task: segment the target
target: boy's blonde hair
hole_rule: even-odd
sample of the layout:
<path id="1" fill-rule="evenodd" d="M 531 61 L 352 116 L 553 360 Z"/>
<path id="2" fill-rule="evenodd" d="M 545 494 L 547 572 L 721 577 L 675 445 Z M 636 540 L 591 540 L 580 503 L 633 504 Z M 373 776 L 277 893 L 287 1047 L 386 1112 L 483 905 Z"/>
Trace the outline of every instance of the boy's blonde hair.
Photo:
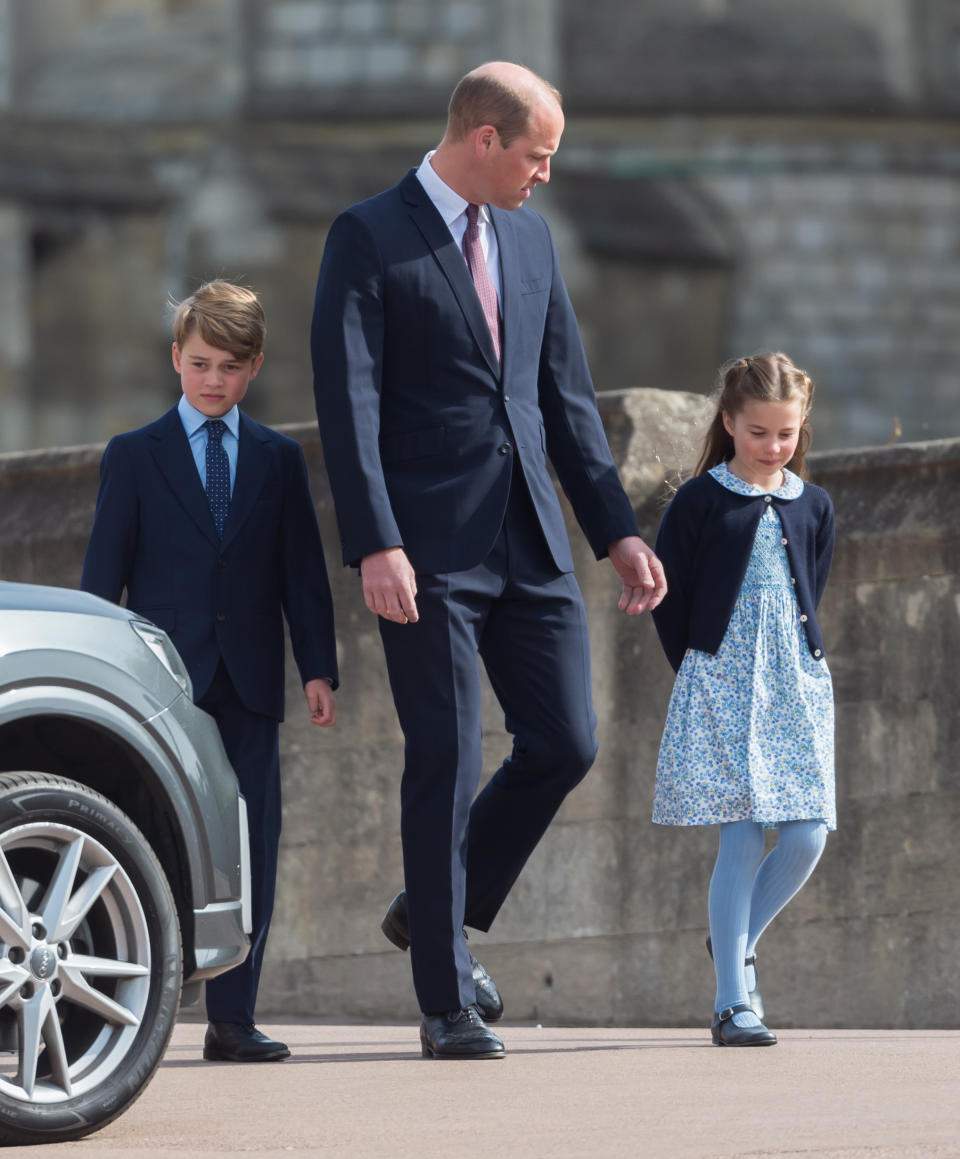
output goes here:
<path id="1" fill-rule="evenodd" d="M 203 284 L 191 295 L 176 305 L 172 325 L 174 340 L 181 349 L 192 333 L 197 332 L 204 343 L 218 349 L 227 351 L 239 360 L 253 359 L 262 352 L 266 333 L 265 314 L 256 294 L 247 288 L 222 280 L 215 280 Z"/>

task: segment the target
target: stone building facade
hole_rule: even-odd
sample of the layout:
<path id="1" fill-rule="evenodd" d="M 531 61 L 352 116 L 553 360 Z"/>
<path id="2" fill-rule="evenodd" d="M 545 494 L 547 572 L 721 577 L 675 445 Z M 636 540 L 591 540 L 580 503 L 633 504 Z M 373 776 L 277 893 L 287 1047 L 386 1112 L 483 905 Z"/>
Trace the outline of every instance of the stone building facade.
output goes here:
<path id="1" fill-rule="evenodd" d="M 249 402 L 253 414 L 272 422 L 306 420 L 312 411 L 307 333 L 315 278 L 327 226 L 341 206 L 391 184 L 438 140 L 448 91 L 467 67 L 494 55 L 525 60 L 564 89 L 569 123 L 550 185 L 533 202 L 552 224 L 599 388 L 709 389 L 716 366 L 727 357 L 763 347 L 783 347 L 818 381 L 817 446 L 831 447 L 960 433 L 956 368 L 960 361 L 960 8 L 956 0 L 664 0 L 637 5 L 620 0 L 498 0 L 482 5 L 460 0 L 0 0 L 0 450 L 80 443 L 147 421 L 177 396 L 168 358 L 167 303 L 210 275 L 240 279 L 262 292 L 270 325 L 266 367 Z"/>

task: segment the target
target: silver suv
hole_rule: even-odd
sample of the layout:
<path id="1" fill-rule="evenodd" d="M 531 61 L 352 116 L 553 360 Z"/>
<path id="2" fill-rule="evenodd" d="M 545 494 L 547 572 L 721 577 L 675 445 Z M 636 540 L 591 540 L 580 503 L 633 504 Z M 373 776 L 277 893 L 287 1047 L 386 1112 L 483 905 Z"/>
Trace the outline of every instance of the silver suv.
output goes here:
<path id="1" fill-rule="evenodd" d="M 120 1115 L 146 1087 L 163 1055 L 182 999 L 196 1000 L 201 982 L 241 962 L 248 951 L 249 877 L 244 804 L 212 718 L 192 705 L 189 676 L 166 634 L 141 617 L 91 595 L 63 589 L 0 582 L 0 1143 L 41 1143 L 80 1138 Z"/>

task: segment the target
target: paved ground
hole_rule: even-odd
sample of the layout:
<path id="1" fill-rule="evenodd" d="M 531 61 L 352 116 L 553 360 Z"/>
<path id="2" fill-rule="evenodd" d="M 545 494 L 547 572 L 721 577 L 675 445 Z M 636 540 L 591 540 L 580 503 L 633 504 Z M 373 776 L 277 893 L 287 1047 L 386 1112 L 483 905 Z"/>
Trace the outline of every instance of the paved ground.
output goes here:
<path id="1" fill-rule="evenodd" d="M 770 1049 L 722 1050 L 710 1046 L 709 1032 L 683 1029 L 576 1029 L 506 1026 L 502 1032 L 510 1054 L 505 1059 L 462 1063 L 421 1060 L 415 1027 L 302 1024 L 264 1026 L 290 1043 L 295 1056 L 282 1064 L 240 1065 L 203 1063 L 199 1056 L 204 1026 L 179 1023 L 165 1061 L 140 1101 L 116 1122 L 86 1140 L 56 1147 L 8 1148 L 4 1155 L 80 1154 L 107 1159 L 255 1154 L 260 1156 L 335 1155 L 358 1159 L 443 1159 L 461 1155 L 476 1159 L 708 1159 L 731 1156 L 826 1157 L 833 1159 L 925 1159 L 960 1156 L 960 1031 L 783 1031 L 779 1045 Z"/>

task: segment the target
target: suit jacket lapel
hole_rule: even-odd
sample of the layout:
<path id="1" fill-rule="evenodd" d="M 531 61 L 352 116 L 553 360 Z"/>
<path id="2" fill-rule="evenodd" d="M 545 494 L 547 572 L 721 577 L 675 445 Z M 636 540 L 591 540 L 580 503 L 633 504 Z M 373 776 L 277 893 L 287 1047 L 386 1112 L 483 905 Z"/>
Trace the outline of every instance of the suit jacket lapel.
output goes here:
<path id="1" fill-rule="evenodd" d="M 240 411 L 239 441 L 236 477 L 222 541 L 224 548 L 242 528 L 267 479 L 269 462 L 269 440 L 260 434 L 260 428 Z"/>
<path id="2" fill-rule="evenodd" d="M 401 183 L 400 190 L 409 207 L 410 215 L 434 254 L 458 301 L 473 334 L 493 374 L 499 379 L 501 371 L 485 316 L 465 260 L 445 223 L 412 170 Z"/>
<path id="3" fill-rule="evenodd" d="M 215 544 L 219 542 L 209 505 L 176 405 L 149 428 L 150 448 L 154 458 L 162 474 L 184 508 L 205 535 Z"/>

